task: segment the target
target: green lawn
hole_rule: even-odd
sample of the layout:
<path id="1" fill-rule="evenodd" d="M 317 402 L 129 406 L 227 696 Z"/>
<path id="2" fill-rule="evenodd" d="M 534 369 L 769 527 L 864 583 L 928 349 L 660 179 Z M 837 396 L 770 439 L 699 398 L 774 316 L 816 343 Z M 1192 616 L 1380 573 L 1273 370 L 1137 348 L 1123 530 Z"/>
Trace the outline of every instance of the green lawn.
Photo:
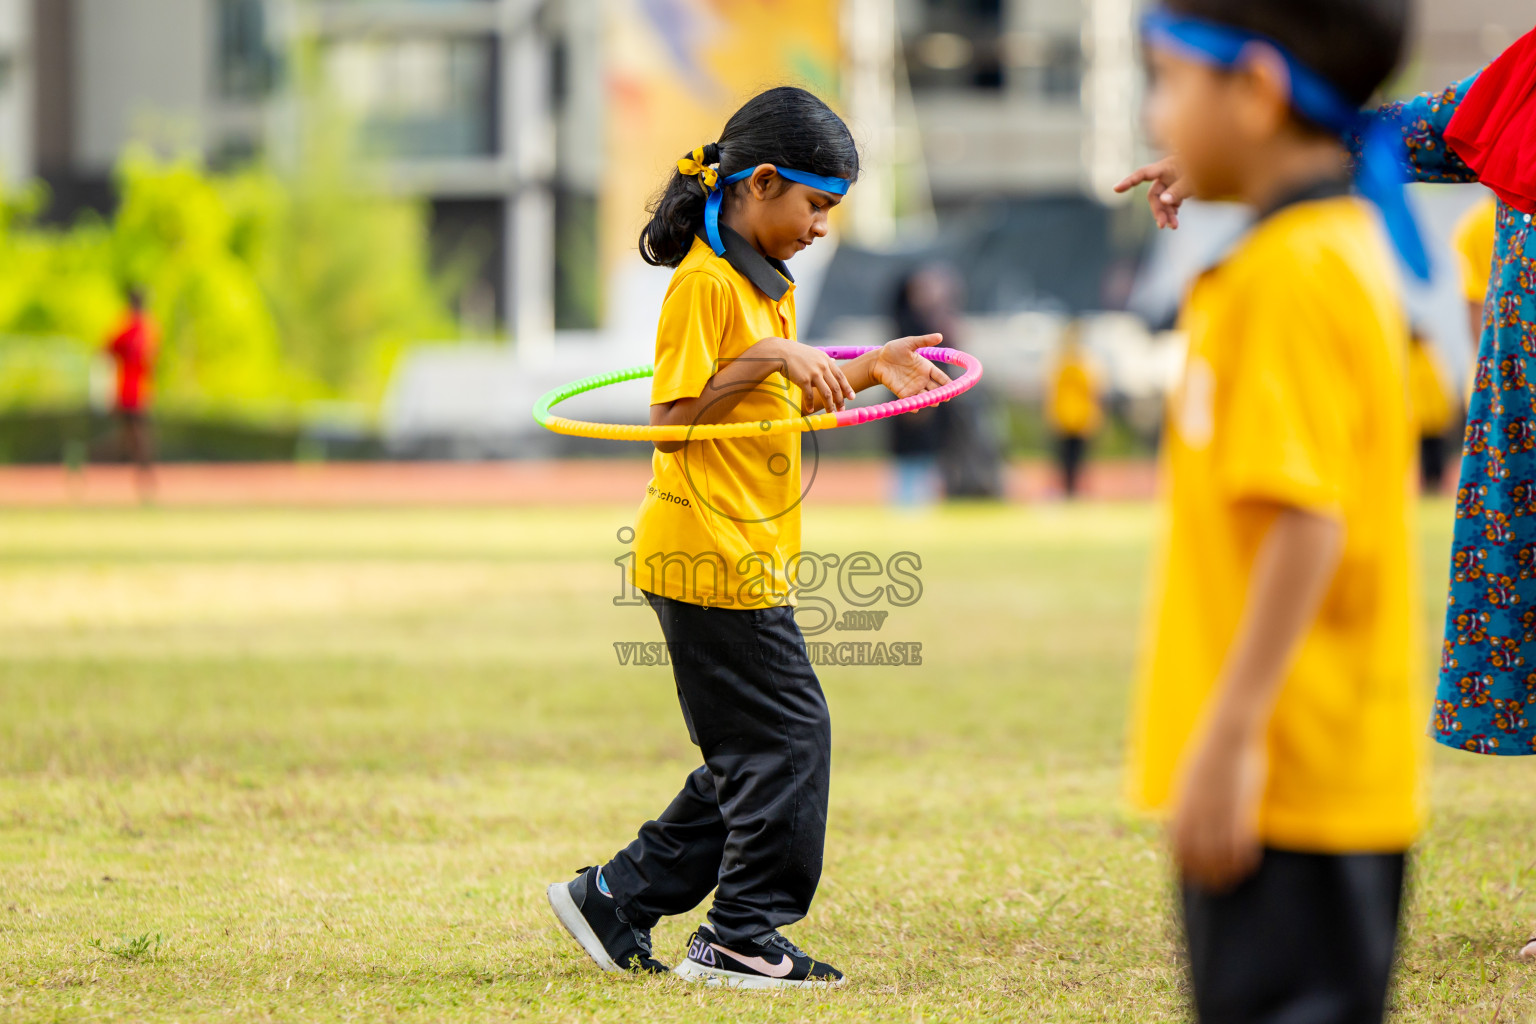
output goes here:
<path id="1" fill-rule="evenodd" d="M 1124 813 L 1118 798 L 1122 724 L 1152 515 L 1143 507 L 957 509 L 913 519 L 878 509 L 810 509 L 806 545 L 822 552 L 918 553 L 924 594 L 868 637 L 923 643 L 922 667 L 822 667 L 837 739 L 825 878 L 813 912 L 790 936 L 848 970 L 852 984 L 838 993 L 739 994 L 602 975 L 548 916 L 543 886 L 609 854 L 664 805 L 694 763 L 666 667 L 619 667 L 614 642 L 660 639 L 649 609 L 614 606 L 626 508 L 553 511 L 107 511 L 0 513 L 0 1020 L 1145 1021 L 1186 1019 L 1158 830 Z M 1512 953 L 1535 921 L 1532 763 L 1438 753 L 1433 827 L 1417 855 L 1395 1020 L 1536 1020 L 1536 986 Z M 1426 686 L 1446 562 L 1449 506 L 1426 505 Z M 660 927 L 657 951 L 676 961 L 694 916 Z"/>

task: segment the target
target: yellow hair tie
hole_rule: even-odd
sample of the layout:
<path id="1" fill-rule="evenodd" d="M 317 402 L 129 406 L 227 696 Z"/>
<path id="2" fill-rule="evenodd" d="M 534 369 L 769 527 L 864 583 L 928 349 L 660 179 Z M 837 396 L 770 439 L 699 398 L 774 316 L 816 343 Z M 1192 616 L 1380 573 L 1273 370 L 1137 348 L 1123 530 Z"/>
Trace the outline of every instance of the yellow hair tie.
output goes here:
<path id="1" fill-rule="evenodd" d="M 718 177 L 718 171 L 704 163 L 704 147 L 698 147 L 692 151 L 691 155 L 678 160 L 677 165 L 679 172 L 685 176 L 698 176 L 705 190 L 712 191 L 715 187 Z"/>

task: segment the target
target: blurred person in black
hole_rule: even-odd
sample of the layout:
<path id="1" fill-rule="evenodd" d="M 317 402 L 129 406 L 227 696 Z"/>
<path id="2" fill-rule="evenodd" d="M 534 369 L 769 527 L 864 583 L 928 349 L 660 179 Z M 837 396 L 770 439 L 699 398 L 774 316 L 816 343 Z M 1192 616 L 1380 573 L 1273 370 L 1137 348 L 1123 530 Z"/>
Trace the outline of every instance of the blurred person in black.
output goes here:
<path id="1" fill-rule="evenodd" d="M 891 419 L 890 447 L 897 464 L 897 502 L 903 505 L 920 505 L 933 501 L 941 484 L 946 498 L 997 498 L 1002 496 L 1001 434 L 987 394 L 979 386 L 954 399 L 920 412 Z M 954 269 L 942 263 L 928 263 L 911 270 L 900 281 L 892 304 L 896 331 L 922 327 L 921 334 L 940 333 L 947 347 L 962 348 L 963 285 Z M 957 374 L 952 368 L 940 366 L 953 377 Z"/>
<path id="2" fill-rule="evenodd" d="M 939 496 L 941 480 L 939 458 L 949 417 L 949 402 L 890 419 L 889 442 L 896 469 L 896 503 L 907 508 L 930 504 Z M 953 273 L 944 267 L 931 265 L 916 268 L 902 277 L 896 289 L 892 306 L 892 317 L 896 332 L 905 332 L 909 328 L 920 328 L 913 336 L 937 333 L 944 335 L 944 345 L 955 345 L 959 285 Z"/>

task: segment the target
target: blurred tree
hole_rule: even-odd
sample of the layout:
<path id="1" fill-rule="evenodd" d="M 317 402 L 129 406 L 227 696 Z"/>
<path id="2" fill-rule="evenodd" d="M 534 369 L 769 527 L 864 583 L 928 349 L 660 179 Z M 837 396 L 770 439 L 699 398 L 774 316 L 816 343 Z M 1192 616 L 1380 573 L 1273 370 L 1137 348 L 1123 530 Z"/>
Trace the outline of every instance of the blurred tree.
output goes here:
<path id="1" fill-rule="evenodd" d="M 155 383 L 158 408 L 196 416 L 293 421 L 314 401 L 343 401 L 376 411 L 396 358 L 413 341 L 446 339 L 457 335 L 441 286 L 429 271 L 426 211 L 417 203 L 364 195 L 343 186 L 338 159 L 318 162 L 290 180 L 260 166 L 214 176 L 193 159 L 160 160 L 143 150 L 130 150 L 118 167 L 119 207 L 110 225 L 89 214 L 65 231 L 37 226 L 33 219 L 47 199 L 39 187 L 0 193 L 0 407 L 79 405 L 85 391 L 78 372 L 123 313 L 125 286 L 142 285 L 163 336 Z"/>

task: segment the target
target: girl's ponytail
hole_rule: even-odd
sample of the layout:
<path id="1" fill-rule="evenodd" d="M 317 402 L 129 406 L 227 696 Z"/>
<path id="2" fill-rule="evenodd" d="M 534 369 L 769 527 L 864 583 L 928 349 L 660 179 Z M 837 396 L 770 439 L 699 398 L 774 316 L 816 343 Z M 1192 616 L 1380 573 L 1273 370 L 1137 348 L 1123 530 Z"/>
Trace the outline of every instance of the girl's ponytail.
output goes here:
<path id="1" fill-rule="evenodd" d="M 691 248 L 696 233 L 703 224 L 705 202 L 707 194 L 699 177 L 695 175 L 685 175 L 674 168 L 663 190 L 647 207 L 652 217 L 640 233 L 639 248 L 641 256 L 649 265 L 674 267 L 679 264 Z M 715 143 L 703 146 L 703 164 L 707 166 L 720 162 L 720 150 Z"/>
<path id="2" fill-rule="evenodd" d="M 807 91 L 796 87 L 779 87 L 755 96 L 732 116 L 721 133 L 719 142 L 705 145 L 699 165 L 717 165 L 720 179 L 743 169 L 767 163 L 824 176 L 856 180 L 859 168 L 857 149 L 845 124 L 825 103 Z M 699 174 L 687 175 L 674 168 L 663 189 L 647 207 L 651 217 L 639 236 L 639 252 L 649 265 L 675 267 L 685 258 L 704 222 L 706 185 Z M 734 191 L 741 183 L 724 187 Z"/>

